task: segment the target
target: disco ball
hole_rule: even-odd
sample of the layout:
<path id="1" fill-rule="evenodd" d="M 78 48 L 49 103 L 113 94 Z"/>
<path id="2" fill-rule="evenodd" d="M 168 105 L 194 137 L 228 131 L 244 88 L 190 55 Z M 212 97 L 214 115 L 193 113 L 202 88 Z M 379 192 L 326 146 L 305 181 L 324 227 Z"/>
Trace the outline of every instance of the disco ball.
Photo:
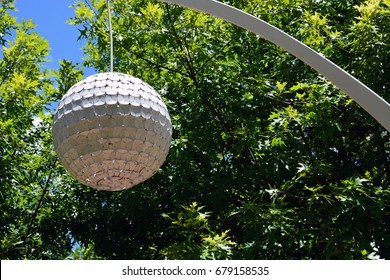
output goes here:
<path id="1" fill-rule="evenodd" d="M 115 191 L 127 189 L 150 178 L 161 166 L 165 160 L 169 150 L 172 131 L 171 120 L 166 106 L 159 95 L 151 86 L 139 79 L 129 75 L 114 72 L 94 74 L 74 85 L 63 97 L 54 116 L 53 129 L 53 141 L 59 160 L 72 176 L 87 186 L 102 190 Z"/>

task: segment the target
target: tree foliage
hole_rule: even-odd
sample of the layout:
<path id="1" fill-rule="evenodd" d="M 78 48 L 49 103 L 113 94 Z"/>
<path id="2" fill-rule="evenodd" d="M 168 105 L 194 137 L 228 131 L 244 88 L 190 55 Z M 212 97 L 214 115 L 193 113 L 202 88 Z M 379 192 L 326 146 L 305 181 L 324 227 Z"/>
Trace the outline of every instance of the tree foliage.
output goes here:
<path id="1" fill-rule="evenodd" d="M 5 1 L 0 8 L 0 22 L 1 46 L 2 50 L 0 58 L 0 213 L 0 258 L 20 259 L 25 258 L 61 258 L 69 252 L 72 242 L 68 228 L 67 221 L 72 210 L 67 208 L 71 195 L 72 184 L 67 184 L 70 179 L 58 163 L 52 146 L 51 127 L 52 117 L 50 111 L 51 103 L 56 101 L 63 95 L 58 93 L 56 86 L 67 83 L 66 89 L 75 82 L 60 76 L 71 76 L 82 72 L 74 70 L 70 62 L 62 62 L 63 67 L 57 75 L 62 79 L 54 77 L 52 72 L 44 68 L 49 50 L 49 43 L 32 30 L 35 26 L 30 19 L 19 22 L 8 12 L 15 9 L 12 1 Z"/>
<path id="2" fill-rule="evenodd" d="M 1 258 L 40 258 L 173 259 L 358 259 L 390 257 L 390 154 L 389 133 L 347 96 L 302 62 L 270 43 L 242 29 L 210 16 L 153 0 L 114 0 L 112 6 L 116 71 L 132 74 L 151 84 L 163 97 L 170 112 L 174 128 L 172 146 L 165 165 L 155 176 L 140 185 L 123 192 L 110 193 L 93 190 L 80 185 L 68 176 L 56 159 L 52 146 L 50 130 L 51 115 L 44 114 L 48 104 L 59 99 L 72 84 L 81 78 L 81 72 L 70 62 L 62 62 L 63 67 L 52 77 L 41 66 L 47 53 L 47 44 L 31 30 L 31 22 L 18 23 L 2 8 L 0 33 L 12 35 L 13 40 L 1 41 L 3 46 L 0 72 L 2 113 L 0 146 L 1 152 Z M 300 0 L 252 0 L 246 1 L 226 0 L 225 2 L 270 22 L 326 56 L 362 81 L 384 98 L 390 101 L 390 35 L 390 2 L 386 0 L 337 0 L 322 1 Z M 106 72 L 109 65 L 109 38 L 106 0 L 80 0 L 74 5 L 75 17 L 68 21 L 80 30 L 80 38 L 84 39 L 85 65 Z M 38 114 L 44 121 L 37 127 L 31 123 Z M 22 55 L 21 43 L 31 47 Z"/>

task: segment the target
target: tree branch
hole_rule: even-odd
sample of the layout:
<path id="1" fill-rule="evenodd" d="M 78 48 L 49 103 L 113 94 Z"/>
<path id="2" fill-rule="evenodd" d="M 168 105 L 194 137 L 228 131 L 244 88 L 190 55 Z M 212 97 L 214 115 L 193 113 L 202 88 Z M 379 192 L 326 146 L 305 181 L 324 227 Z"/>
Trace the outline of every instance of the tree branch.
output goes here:
<path id="1" fill-rule="evenodd" d="M 188 44 L 185 40 L 185 44 L 184 44 L 179 36 L 174 24 L 173 21 L 170 11 L 169 5 L 166 3 L 165 5 L 168 17 L 169 22 L 172 27 L 174 37 L 181 51 L 186 53 L 186 56 L 184 61 L 188 68 L 186 68 L 188 74 L 194 82 L 196 85 L 196 73 L 194 69 L 192 61 L 192 57 L 189 52 L 188 45 Z"/>
<path id="2" fill-rule="evenodd" d="M 51 164 L 50 172 L 46 180 L 46 182 L 44 188 L 42 189 L 42 193 L 38 202 L 35 209 L 32 214 L 26 231 L 24 237 L 25 241 L 28 237 L 28 235 L 37 216 L 38 212 L 41 207 L 43 203 L 44 198 L 48 190 L 51 177 L 53 173 L 54 168 L 57 162 L 57 158 L 55 158 L 52 165 Z M 37 182 L 41 185 L 39 182 L 39 181 Z"/>

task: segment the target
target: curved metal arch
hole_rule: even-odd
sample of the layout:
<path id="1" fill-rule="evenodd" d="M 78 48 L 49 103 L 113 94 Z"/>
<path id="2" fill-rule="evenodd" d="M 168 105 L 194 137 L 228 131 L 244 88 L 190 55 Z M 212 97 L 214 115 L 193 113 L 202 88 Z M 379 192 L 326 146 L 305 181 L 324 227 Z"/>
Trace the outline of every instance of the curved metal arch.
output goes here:
<path id="1" fill-rule="evenodd" d="M 273 43 L 287 51 L 310 66 L 347 94 L 364 109 L 390 132 L 390 104 L 377 94 L 361 82 L 332 62 L 312 49 L 286 33 L 272 25 L 258 18 L 243 11 L 223 3 L 213 0 L 161 0 L 159 1 L 178 5 L 196 10 L 218 17 L 252 32 Z"/>

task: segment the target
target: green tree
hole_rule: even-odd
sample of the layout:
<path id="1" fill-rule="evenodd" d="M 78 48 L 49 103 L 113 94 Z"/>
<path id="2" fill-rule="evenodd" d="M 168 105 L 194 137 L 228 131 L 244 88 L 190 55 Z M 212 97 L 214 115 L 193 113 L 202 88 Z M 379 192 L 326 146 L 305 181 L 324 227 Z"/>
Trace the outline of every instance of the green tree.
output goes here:
<path id="1" fill-rule="evenodd" d="M 153 0 L 114 0 L 112 6 L 115 53 L 115 70 L 140 77 L 160 92 L 169 109 L 174 127 L 173 141 L 166 163 L 156 175 L 147 181 L 126 191 L 112 193 L 98 191 L 82 186 L 69 177 L 57 162 L 51 149 L 50 116 L 46 116 L 47 124 L 40 137 L 31 135 L 29 143 L 46 143 L 42 147 L 31 150 L 1 142 L 2 153 L 24 154 L 24 159 L 1 157 L 1 166 L 13 166 L 12 171 L 1 169 L 8 177 L 2 176 L 3 211 L 1 236 L 4 248 L 2 258 L 46 258 L 171 259 L 359 259 L 390 257 L 390 152 L 389 133 L 347 96 L 302 62 L 270 43 L 242 29 L 210 16 Z M 386 0 L 337 0 L 322 1 L 300 0 L 250 0 L 246 1 L 226 0 L 225 2 L 264 19 L 307 44 L 351 73 L 389 101 L 390 36 L 390 2 Z M 85 65 L 106 72 L 109 65 L 109 38 L 106 0 L 80 0 L 74 5 L 75 17 L 68 21 L 80 30 L 80 38 L 84 39 Z M 65 61 L 54 82 L 62 88 L 51 93 L 49 100 L 56 100 L 80 77 L 72 64 Z M 5 131 L 5 136 L 17 138 L 31 131 L 32 124 L 18 131 Z M 31 171 L 41 165 L 40 181 L 22 183 L 21 178 L 32 178 Z M 30 228 L 28 238 L 20 239 L 15 231 L 23 227 Z M 26 214 L 38 204 L 40 209 L 33 219 Z M 21 241 L 30 243 L 21 249 L 13 254 Z M 31 97 L 42 98 L 39 90 L 31 91 Z M 47 187 L 34 187 L 38 182 Z M 21 203 L 10 195 L 26 201 Z M 35 189 L 37 193 L 34 197 L 30 189 Z M 71 252 L 75 241 L 78 247 Z"/>
<path id="2" fill-rule="evenodd" d="M 201 258 L 202 238 L 194 238 L 200 234 L 195 223 L 185 229 L 187 241 L 183 241 L 183 230 L 176 228 L 172 236 L 164 218 L 172 219 L 173 212 L 180 218 L 184 207 L 195 201 L 211 213 L 206 219 L 209 227 L 228 234 L 232 249 L 231 258 L 329 258 L 346 259 L 389 256 L 389 142 L 388 133 L 342 92 L 300 61 L 268 42 L 246 31 L 204 14 L 154 1 L 117 1 L 113 3 L 115 66 L 117 70 L 140 77 L 160 90 L 168 105 L 174 124 L 174 139 L 166 165 L 153 179 L 127 193 L 109 196 L 118 212 L 124 200 L 139 207 L 139 193 L 148 192 L 144 207 L 150 211 L 152 216 L 123 210 L 130 224 L 142 220 L 135 227 L 142 237 L 140 244 L 135 234 L 123 244 L 113 240 L 112 245 L 121 258 L 160 257 L 182 258 L 178 252 L 188 251 L 188 241 L 193 249 L 188 258 Z M 387 61 L 389 57 L 389 1 L 257 1 L 225 1 L 262 18 L 291 34 L 331 59 L 367 84 L 389 101 Z M 108 68 L 109 44 L 105 1 L 80 1 L 75 6 L 76 17 L 70 22 L 82 28 L 81 36 L 86 39 L 87 65 L 104 72 Z M 99 254 L 112 257 L 104 244 L 94 241 Z M 143 249 L 142 256 L 133 251 L 133 245 Z M 109 223 L 108 227 L 115 231 L 116 225 Z"/>
<path id="3" fill-rule="evenodd" d="M 4 1 L 0 7 L 0 30 L 1 38 L 0 42 L 2 50 L 0 58 L 0 213 L 0 258 L 20 259 L 25 258 L 37 259 L 44 258 L 63 258 L 70 253 L 72 240 L 67 225 L 67 220 L 73 211 L 67 208 L 72 192 L 70 185 L 65 183 L 70 180 L 66 175 L 62 167 L 58 164 L 52 143 L 51 134 L 52 115 L 50 111 L 51 103 L 59 100 L 63 93 L 59 94 L 56 88 L 68 87 L 74 83 L 77 75 L 79 80 L 82 76 L 80 70 L 75 70 L 71 63 L 62 61 L 62 67 L 57 74 L 58 78 L 54 77 L 52 72 L 44 68 L 49 49 L 49 43 L 32 30 L 35 26 L 30 19 L 17 22 L 16 18 L 10 15 L 9 11 L 15 9 L 12 1 Z"/>

